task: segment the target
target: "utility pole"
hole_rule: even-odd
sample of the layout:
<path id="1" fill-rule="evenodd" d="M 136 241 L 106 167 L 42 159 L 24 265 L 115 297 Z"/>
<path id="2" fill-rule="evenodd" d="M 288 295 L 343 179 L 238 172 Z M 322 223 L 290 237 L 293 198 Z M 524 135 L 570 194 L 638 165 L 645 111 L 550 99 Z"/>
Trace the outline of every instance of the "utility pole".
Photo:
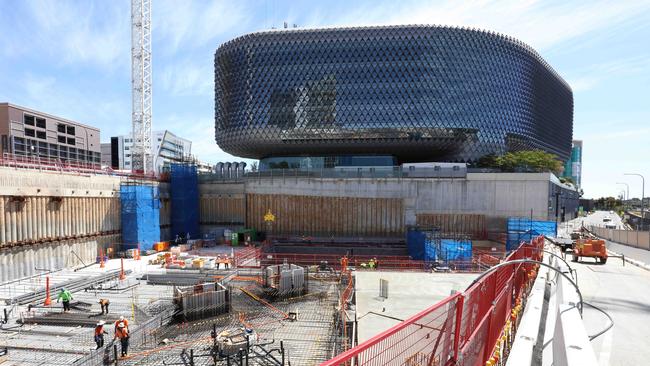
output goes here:
<path id="1" fill-rule="evenodd" d="M 629 184 L 622 182 L 618 182 L 615 184 L 625 185 L 626 187 L 626 195 L 625 199 L 628 200 L 629 200 Z"/>
<path id="2" fill-rule="evenodd" d="M 152 108 L 152 56 L 151 47 L 152 43 L 151 34 L 151 0 L 131 0 L 132 42 L 132 134 L 133 141 L 132 162 L 132 173 L 150 173 L 153 167 L 151 152 Z"/>
<path id="3" fill-rule="evenodd" d="M 645 184 L 643 175 L 636 173 L 624 173 L 624 175 L 630 175 L 637 176 L 641 177 L 642 181 L 642 186 L 641 205 L 641 230 L 643 230 L 645 226 L 644 221 L 645 223 L 644 210 L 644 190 Z"/>

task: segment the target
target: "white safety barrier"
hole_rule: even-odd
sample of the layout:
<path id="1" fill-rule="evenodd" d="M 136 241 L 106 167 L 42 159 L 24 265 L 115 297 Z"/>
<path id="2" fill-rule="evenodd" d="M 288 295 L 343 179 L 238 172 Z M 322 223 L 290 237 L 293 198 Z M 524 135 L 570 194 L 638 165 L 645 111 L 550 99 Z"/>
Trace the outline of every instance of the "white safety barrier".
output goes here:
<path id="1" fill-rule="evenodd" d="M 545 325 L 542 355 L 542 365 L 567 366 L 596 366 L 598 362 L 586 331 L 582 318 L 578 309 L 579 297 L 573 285 L 566 279 L 554 271 L 546 268 L 540 268 L 540 273 L 534 284 L 510 353 L 506 365 L 513 366 L 536 364 L 535 357 L 535 347 L 537 343 L 543 312 L 545 286 L 550 283 L 550 295 Z M 572 277 L 569 270 L 564 262 L 553 256 L 545 255 L 545 262 Z"/>

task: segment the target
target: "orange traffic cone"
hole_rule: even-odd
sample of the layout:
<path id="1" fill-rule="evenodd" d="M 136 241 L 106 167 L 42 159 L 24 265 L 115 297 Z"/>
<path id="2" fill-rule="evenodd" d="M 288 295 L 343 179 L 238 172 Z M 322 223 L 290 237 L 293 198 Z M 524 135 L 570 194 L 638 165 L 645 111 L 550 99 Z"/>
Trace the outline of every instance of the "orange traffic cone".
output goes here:
<path id="1" fill-rule="evenodd" d="M 126 278 L 124 271 L 124 260 L 122 257 L 121 262 L 121 268 L 120 273 L 119 280 L 125 280 Z"/>
<path id="2" fill-rule="evenodd" d="M 46 297 L 44 302 L 44 306 L 51 306 L 50 289 L 49 285 L 50 281 L 49 276 L 46 276 Z"/>

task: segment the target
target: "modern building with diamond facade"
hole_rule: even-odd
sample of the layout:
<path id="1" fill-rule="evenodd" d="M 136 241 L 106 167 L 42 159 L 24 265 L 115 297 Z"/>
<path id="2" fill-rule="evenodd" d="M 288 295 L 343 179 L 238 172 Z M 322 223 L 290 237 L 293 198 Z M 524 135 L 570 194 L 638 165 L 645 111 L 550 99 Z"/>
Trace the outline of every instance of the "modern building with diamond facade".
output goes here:
<path id="1" fill-rule="evenodd" d="M 471 29 L 439 26 L 384 26 L 351 28 L 275 30 L 249 34 L 233 39 L 218 48 L 215 55 L 215 109 L 216 141 L 222 149 L 234 155 L 261 160 L 260 168 L 288 168 L 385 165 L 394 165 L 411 162 L 472 162 L 485 155 L 528 149 L 543 149 L 565 162 L 571 154 L 573 114 L 573 96 L 570 87 L 532 48 L 513 38 L 492 32 Z"/>

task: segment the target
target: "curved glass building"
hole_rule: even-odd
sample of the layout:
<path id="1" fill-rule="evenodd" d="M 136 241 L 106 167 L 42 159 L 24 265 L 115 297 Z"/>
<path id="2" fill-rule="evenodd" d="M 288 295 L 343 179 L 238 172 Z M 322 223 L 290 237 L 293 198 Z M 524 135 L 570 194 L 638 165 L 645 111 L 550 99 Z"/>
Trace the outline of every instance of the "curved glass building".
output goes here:
<path id="1" fill-rule="evenodd" d="M 223 150 L 237 156 L 261 159 L 261 167 L 270 167 L 391 165 L 408 162 L 471 162 L 487 154 L 526 149 L 541 149 L 557 155 L 563 162 L 571 155 L 573 100 L 571 88 L 532 48 L 513 38 L 487 31 L 439 26 L 386 26 L 378 27 L 277 30 L 248 34 L 229 41 L 218 48 L 215 55 L 215 109 L 216 141 Z"/>

